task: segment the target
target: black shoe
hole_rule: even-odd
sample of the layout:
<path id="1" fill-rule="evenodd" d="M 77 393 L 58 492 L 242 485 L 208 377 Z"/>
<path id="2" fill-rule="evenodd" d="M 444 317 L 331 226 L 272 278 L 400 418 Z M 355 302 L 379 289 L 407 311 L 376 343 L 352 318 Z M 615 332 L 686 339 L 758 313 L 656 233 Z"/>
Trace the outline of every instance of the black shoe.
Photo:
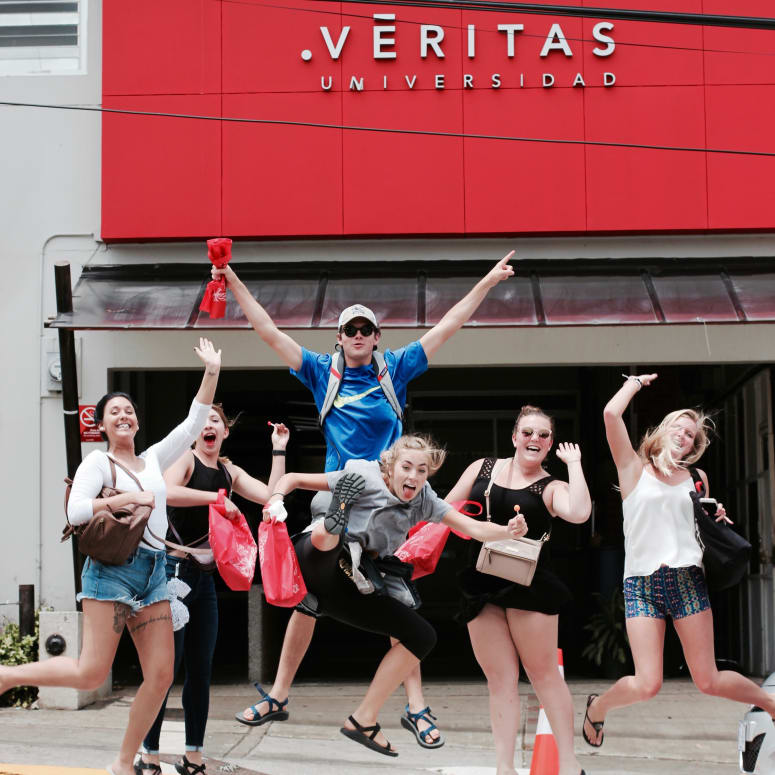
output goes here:
<path id="1" fill-rule="evenodd" d="M 346 532 L 349 521 L 350 509 L 353 503 L 359 498 L 365 487 L 365 480 L 363 476 L 357 473 L 345 473 L 338 481 L 333 489 L 331 502 L 324 518 L 324 527 L 329 534 L 338 535 Z"/>
<path id="2" fill-rule="evenodd" d="M 182 775 L 205 775 L 206 771 L 206 766 L 204 762 L 200 765 L 195 765 L 189 761 L 185 755 L 184 755 L 182 760 L 175 763 L 175 770 Z"/>

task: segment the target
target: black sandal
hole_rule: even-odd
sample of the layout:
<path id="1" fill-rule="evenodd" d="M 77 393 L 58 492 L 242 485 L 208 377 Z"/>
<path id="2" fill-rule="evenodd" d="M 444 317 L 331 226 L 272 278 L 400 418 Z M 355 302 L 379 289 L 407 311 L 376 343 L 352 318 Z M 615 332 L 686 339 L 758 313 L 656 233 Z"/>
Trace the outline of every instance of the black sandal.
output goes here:
<path id="1" fill-rule="evenodd" d="M 586 743 L 591 746 L 597 748 L 602 746 L 604 739 L 604 733 L 600 738 L 600 742 L 593 742 L 587 734 L 586 729 L 586 724 L 587 722 L 592 726 L 596 733 L 597 734 L 603 733 L 604 721 L 592 722 L 588 715 L 589 708 L 591 704 L 599 695 L 595 694 L 590 694 L 587 698 L 584 720 L 582 726 L 582 736 Z"/>
<path id="2" fill-rule="evenodd" d="M 174 765 L 177 772 L 181 775 L 205 775 L 206 770 L 206 766 L 204 762 L 200 765 L 195 765 L 189 761 L 185 755 L 184 755 L 182 760 Z"/>
<path id="3" fill-rule="evenodd" d="M 430 749 L 439 748 L 443 746 L 446 741 L 441 737 L 435 739 L 429 734 L 434 730 L 439 729 L 433 722 L 437 718 L 432 714 L 429 705 L 417 713 L 411 713 L 407 703 L 404 714 L 400 718 L 402 726 L 414 734 L 419 745 L 425 748 Z M 430 726 L 420 732 L 418 722 L 422 720 Z"/>
<path id="4" fill-rule="evenodd" d="M 398 752 L 394 750 L 389 742 L 384 746 L 377 743 L 374 739 L 381 729 L 378 723 L 371 726 L 363 726 L 356 721 L 351 714 L 347 719 L 355 726 L 354 731 L 343 726 L 340 730 L 341 733 L 350 739 L 372 750 L 385 755 L 394 757 L 398 756 Z"/>
<path id="5" fill-rule="evenodd" d="M 144 762 L 141 755 L 139 759 L 134 764 L 135 775 L 145 775 L 149 770 L 152 775 L 161 775 L 162 770 L 159 764 L 148 762 Z"/>
<path id="6" fill-rule="evenodd" d="M 334 487 L 330 505 L 324 517 L 324 527 L 329 534 L 336 535 L 346 533 L 349 521 L 350 507 L 359 498 L 365 487 L 365 480 L 363 476 L 357 473 L 351 472 L 341 476 Z"/>
<path id="7" fill-rule="evenodd" d="M 286 708 L 288 702 L 288 698 L 283 701 L 279 701 L 267 694 L 259 684 L 255 683 L 255 687 L 262 697 L 260 701 L 248 708 L 253 714 L 253 719 L 248 719 L 244 717 L 244 711 L 235 715 L 235 719 L 241 723 L 250 726 L 256 726 L 261 725 L 270 721 L 283 721 L 289 719 L 289 714 Z M 267 702 L 269 707 L 266 713 L 262 715 L 259 713 L 258 708 L 263 702 Z"/>

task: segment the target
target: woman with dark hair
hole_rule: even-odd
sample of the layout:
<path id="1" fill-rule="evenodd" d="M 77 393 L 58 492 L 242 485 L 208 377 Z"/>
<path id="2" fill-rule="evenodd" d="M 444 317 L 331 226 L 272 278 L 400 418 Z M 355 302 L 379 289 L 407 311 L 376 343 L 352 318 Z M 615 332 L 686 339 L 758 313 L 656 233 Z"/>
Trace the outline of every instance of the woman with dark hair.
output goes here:
<path id="1" fill-rule="evenodd" d="M 77 598 L 83 602 L 84 623 L 82 649 L 78 660 L 62 656 L 14 667 L 0 667 L 0 693 L 18 685 L 63 686 L 89 690 L 100 686 L 108 675 L 123 630 L 126 625 L 137 650 L 143 678 L 129 712 L 129 719 L 118 755 L 106 769 L 113 775 L 134 775 L 133 760 L 141 740 L 159 710 L 172 679 L 174 650 L 172 622 L 167 592 L 164 545 L 154 537 L 167 534 L 166 491 L 163 472 L 194 442 L 207 420 L 221 367 L 221 351 L 216 351 L 209 340 L 202 338 L 194 350 L 205 366 L 201 385 L 186 419 L 159 442 L 137 456 L 134 441 L 139 426 L 137 406 L 126 393 L 109 393 L 96 404 L 95 420 L 108 445 L 107 452 L 95 450 L 84 459 L 75 475 L 67 510 L 71 525 L 85 524 L 102 509 L 116 510 L 131 503 L 153 508 L 141 543 L 124 565 L 112 566 L 87 557 L 82 574 L 82 591 Z M 108 498 L 100 498 L 102 488 L 113 484 L 109 457 L 116 462 L 116 488 L 121 492 Z"/>
<path id="2" fill-rule="evenodd" d="M 183 545 L 192 545 L 209 534 L 208 506 L 216 501 L 219 489 L 226 490 L 225 504 L 227 516 L 240 513 L 230 497 L 233 492 L 256 503 L 266 503 L 277 481 L 285 472 L 285 451 L 289 438 L 289 431 L 284 424 L 272 424 L 272 466 L 268 484 L 263 483 L 221 455 L 221 447 L 235 421 L 228 419 L 221 405 L 213 404 L 206 423 L 192 449 L 185 452 L 165 473 L 169 524 L 168 540 Z M 185 753 L 175 767 L 181 775 L 202 775 L 206 772 L 202 754 L 208 713 L 211 671 L 218 629 L 218 608 L 213 573 L 202 569 L 196 560 L 189 558 L 181 550 L 169 550 L 166 564 L 167 579 L 178 578 L 191 588 L 183 600 L 189 612 L 189 621 L 175 632 L 175 675 L 181 664 L 185 662 L 185 679 L 182 696 L 185 726 Z M 135 764 L 136 775 L 158 775 L 162 772 L 159 761 L 159 740 L 166 704 L 166 699 L 143 742 L 145 753 Z"/>
<path id="3" fill-rule="evenodd" d="M 775 698 L 735 671 L 718 671 L 715 662 L 712 613 L 702 566 L 702 550 L 696 538 L 693 505 L 690 495 L 695 489 L 692 466 L 699 460 L 708 446 L 712 421 L 700 411 L 684 408 L 669 413 L 657 427 L 646 432 L 637 451 L 633 447 L 622 415 L 637 392 L 655 381 L 657 373 L 629 377 L 604 408 L 606 435 L 617 470 L 622 503 L 625 550 L 624 592 L 626 625 L 636 675 L 623 677 L 602 695 L 589 694 L 582 733 L 587 744 L 599 748 L 603 742 L 603 725 L 608 711 L 654 697 L 662 685 L 664 639 L 667 615 L 671 617 L 682 645 L 684 656 L 695 686 L 704 693 L 759 706 L 775 718 Z M 716 519 L 730 522 L 722 505 L 718 503 Z M 705 490 L 709 491 L 707 475 L 695 468 Z"/>
<path id="4" fill-rule="evenodd" d="M 548 542 L 542 546 L 536 571 L 529 587 L 476 571 L 475 560 L 481 545 L 472 541 L 470 563 L 460 575 L 463 595 L 460 618 L 467 623 L 474 654 L 487 679 L 490 698 L 490 713 L 497 760 L 497 775 L 515 775 L 514 762 L 516 740 L 520 722 L 518 684 L 520 659 L 548 718 L 559 752 L 559 775 L 583 775 L 573 747 L 573 700 L 557 666 L 558 619 L 561 608 L 572 598 L 569 591 L 552 569 Z M 517 510 L 527 520 L 527 538 L 538 539 L 551 534 L 554 517 L 576 524 L 585 522 L 591 512 L 591 501 L 581 464 L 581 454 L 578 445 L 561 442 L 555 454 L 568 466 L 568 483 L 549 475 L 543 466 L 553 443 L 554 421 L 538 407 L 523 406 L 511 433 L 515 456 L 509 459 L 486 458 L 473 461 L 447 496 L 448 502 L 470 499 L 481 504 L 483 513 L 497 523 L 505 524 Z"/>

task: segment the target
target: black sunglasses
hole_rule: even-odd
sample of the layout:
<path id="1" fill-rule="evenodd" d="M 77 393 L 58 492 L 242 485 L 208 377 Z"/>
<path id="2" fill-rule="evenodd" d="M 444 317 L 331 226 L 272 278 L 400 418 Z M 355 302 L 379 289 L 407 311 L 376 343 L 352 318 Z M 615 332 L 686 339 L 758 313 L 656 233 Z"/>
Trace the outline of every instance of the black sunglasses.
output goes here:
<path id="1" fill-rule="evenodd" d="M 341 327 L 341 331 L 348 337 L 353 338 L 359 331 L 365 338 L 371 335 L 378 329 L 371 323 L 366 323 L 360 326 L 357 326 L 351 323 L 349 323 Z"/>

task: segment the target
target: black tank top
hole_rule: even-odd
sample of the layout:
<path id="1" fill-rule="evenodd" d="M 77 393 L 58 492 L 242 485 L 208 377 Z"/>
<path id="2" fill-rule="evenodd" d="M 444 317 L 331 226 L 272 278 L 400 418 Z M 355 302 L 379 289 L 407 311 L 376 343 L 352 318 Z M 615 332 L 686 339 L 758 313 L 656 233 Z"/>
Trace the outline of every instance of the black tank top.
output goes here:
<path id="1" fill-rule="evenodd" d="M 167 511 L 170 527 L 167 534 L 167 540 L 188 545 L 207 535 L 209 528 L 209 506 L 179 507 L 168 506 Z M 197 490 L 216 492 L 220 489 L 225 489 L 229 497 L 231 493 L 231 478 L 225 466 L 219 460 L 217 469 L 207 466 L 194 454 L 194 469 L 186 487 Z M 173 525 L 178 535 L 172 530 Z"/>

